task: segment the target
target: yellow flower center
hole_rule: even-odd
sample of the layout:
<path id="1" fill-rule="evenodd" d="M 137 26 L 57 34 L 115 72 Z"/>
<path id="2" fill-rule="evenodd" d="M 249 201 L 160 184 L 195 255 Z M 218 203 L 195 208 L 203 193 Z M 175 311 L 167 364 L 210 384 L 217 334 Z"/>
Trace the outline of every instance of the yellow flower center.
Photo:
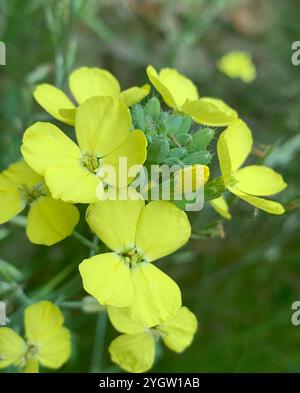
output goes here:
<path id="1" fill-rule="evenodd" d="M 31 187 L 27 186 L 29 185 L 23 184 L 22 187 L 20 189 L 23 196 L 28 204 L 30 204 L 42 196 L 46 196 L 46 195 L 43 182 L 41 182 Z"/>
<path id="2" fill-rule="evenodd" d="M 100 158 L 96 156 L 92 153 L 85 153 L 83 156 L 82 161 L 82 165 L 86 168 L 92 173 L 97 173 L 98 170 L 100 165 Z"/>
<path id="3" fill-rule="evenodd" d="M 136 267 L 137 263 L 138 263 L 143 261 L 143 257 L 138 253 L 135 247 L 122 254 L 125 260 L 125 263 L 129 265 L 130 268 L 132 268 Z"/>
<path id="4" fill-rule="evenodd" d="M 27 359 L 28 358 L 36 358 L 38 354 L 39 350 L 37 346 L 34 345 L 29 343 L 28 346 L 26 354 Z"/>

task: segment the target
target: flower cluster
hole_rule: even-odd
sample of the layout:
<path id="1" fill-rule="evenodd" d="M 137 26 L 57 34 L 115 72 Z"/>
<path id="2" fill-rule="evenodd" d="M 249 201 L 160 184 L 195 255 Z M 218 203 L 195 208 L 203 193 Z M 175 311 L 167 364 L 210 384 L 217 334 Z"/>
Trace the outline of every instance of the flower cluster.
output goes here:
<path id="1" fill-rule="evenodd" d="M 106 308 L 112 324 L 122 334 L 110 344 L 109 351 L 113 362 L 129 372 L 142 372 L 150 369 L 154 362 L 156 341 L 160 338 L 173 351 L 182 352 L 192 341 L 197 329 L 197 317 L 182 304 L 181 290 L 174 280 L 158 268 L 153 262 L 173 253 L 188 242 L 191 234 L 191 226 L 183 205 L 174 200 L 145 200 L 140 192 L 133 188 L 133 183 L 139 175 L 141 168 L 156 165 L 179 166 L 179 171 L 173 175 L 173 183 L 186 176 L 194 177 L 198 166 L 203 170 L 203 178 L 199 186 L 193 178 L 192 189 L 204 188 L 205 200 L 226 219 L 232 217 L 223 194 L 228 191 L 257 208 L 273 214 L 284 214 L 283 205 L 263 197 L 277 194 L 287 186 L 280 175 L 267 167 L 256 165 L 241 167 L 251 152 L 253 142 L 251 131 L 235 110 L 220 99 L 201 96 L 193 82 L 175 69 L 165 68 L 158 72 L 150 65 L 146 72 L 154 89 L 149 99 L 150 85 L 122 90 L 116 78 L 107 70 L 83 67 L 73 72 L 69 79 L 69 86 L 76 103 L 72 102 L 64 92 L 48 84 L 39 85 L 34 92 L 35 100 L 54 118 L 75 128 L 74 135 L 69 136 L 54 124 L 47 122 L 37 122 L 25 130 L 21 150 L 23 159 L 13 164 L 0 175 L 0 223 L 6 223 L 29 206 L 26 233 L 31 242 L 50 246 L 71 235 L 79 220 L 79 212 L 75 204 L 87 204 L 86 220 L 90 228 L 101 241 L 106 251 L 90 257 L 80 262 L 79 269 L 84 289 Z M 56 306 L 46 300 L 29 306 L 25 311 L 25 341 L 9 328 L 0 328 L 0 368 L 13 364 L 30 371 L 38 371 L 38 363 L 51 368 L 59 368 L 70 357 L 70 332 L 62 326 L 64 317 Z M 209 166 L 213 157 L 209 147 L 221 127 L 225 128 L 219 136 L 217 146 L 221 176 L 209 180 L 210 174 Z M 121 176 L 121 158 L 125 158 L 130 171 Z M 117 178 L 104 170 L 108 166 L 114 168 Z M 112 190 L 117 191 L 114 198 L 108 198 Z M 227 60 L 220 63 L 222 69 L 226 69 Z M 164 108 L 157 92 L 165 104 Z"/>

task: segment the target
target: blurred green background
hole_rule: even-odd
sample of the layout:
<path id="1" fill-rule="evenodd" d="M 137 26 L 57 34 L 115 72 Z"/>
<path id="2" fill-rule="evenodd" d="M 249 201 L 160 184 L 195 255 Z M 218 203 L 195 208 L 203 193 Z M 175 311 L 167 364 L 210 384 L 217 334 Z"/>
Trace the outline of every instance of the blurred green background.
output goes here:
<path id="1" fill-rule="evenodd" d="M 300 164 L 300 68 L 291 64 L 291 43 L 300 39 L 299 18 L 299 2 L 295 0 L 164 0 L 27 0 L 0 0 L 0 39 L 7 45 L 7 66 L 0 66 L 0 170 L 19 158 L 19 150 L 23 132 L 33 121 L 50 119 L 33 100 L 32 91 L 37 83 L 48 82 L 66 88 L 67 76 L 74 68 L 84 65 L 105 67 L 116 75 L 123 87 L 146 83 L 145 67 L 150 63 L 158 67 L 175 67 L 195 81 L 201 95 L 220 97 L 237 110 L 250 126 L 255 138 L 254 158 L 271 166 L 283 174 L 289 186 L 278 198 L 287 207 L 287 214 L 278 217 L 255 211 L 243 202 L 232 201 L 233 220 L 223 223 L 209 206 L 191 216 L 195 229 L 203 236 L 158 264 L 178 282 L 182 290 L 184 303 L 198 316 L 200 326 L 193 345 L 179 356 L 166 349 L 159 352 L 156 364 L 152 371 L 161 372 L 297 372 L 300 365 L 300 328 L 291 324 L 291 304 L 300 298 L 300 199 L 298 171 Z M 72 238 L 50 248 L 30 245 L 22 229 L 12 223 L 0 226 L 0 258 L 16 267 L 16 285 L 0 283 L 0 298 L 7 300 L 9 316 L 13 326 L 20 326 L 23 307 L 22 290 L 29 296 L 65 302 L 66 324 L 73 332 L 73 352 L 71 360 L 61 370 L 75 372 L 117 370 L 108 359 L 107 346 L 116 333 L 105 319 L 105 314 L 87 314 L 70 306 L 69 301 L 79 301 L 85 294 L 76 268 L 89 250 Z M 258 70 L 258 76 L 254 83 L 247 85 L 220 74 L 216 68 L 216 60 L 226 52 L 233 49 L 246 50 L 251 53 Z M 93 237 L 82 219 L 78 231 L 90 239 Z M 217 175 L 217 159 L 215 155 L 213 173 Z"/>

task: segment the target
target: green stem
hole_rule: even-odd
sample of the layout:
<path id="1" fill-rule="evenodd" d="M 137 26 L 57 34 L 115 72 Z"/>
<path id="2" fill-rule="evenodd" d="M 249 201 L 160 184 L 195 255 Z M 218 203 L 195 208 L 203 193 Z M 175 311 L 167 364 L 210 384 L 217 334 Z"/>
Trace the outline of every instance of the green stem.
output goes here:
<path id="1" fill-rule="evenodd" d="M 63 308 L 74 309 L 78 309 L 82 307 L 82 301 L 67 301 L 59 303 L 58 302 L 58 306 Z"/>
<path id="2" fill-rule="evenodd" d="M 100 312 L 97 318 L 94 344 L 92 356 L 90 368 L 90 372 L 95 373 L 100 372 L 103 368 L 102 360 L 103 360 L 104 347 L 106 331 L 107 323 L 107 313 L 103 311 L 104 312 Z"/>
<path id="3" fill-rule="evenodd" d="M 19 216 L 21 215 L 17 216 L 11 219 L 10 222 L 11 223 L 15 225 L 20 227 L 25 228 L 27 224 L 27 218 L 23 216 Z"/>
<path id="4" fill-rule="evenodd" d="M 97 243 L 96 245 L 94 241 L 91 241 L 86 238 L 82 235 L 76 231 L 73 231 L 72 236 L 76 239 L 82 244 L 94 251 L 97 252 L 98 250 L 98 248 Z"/>

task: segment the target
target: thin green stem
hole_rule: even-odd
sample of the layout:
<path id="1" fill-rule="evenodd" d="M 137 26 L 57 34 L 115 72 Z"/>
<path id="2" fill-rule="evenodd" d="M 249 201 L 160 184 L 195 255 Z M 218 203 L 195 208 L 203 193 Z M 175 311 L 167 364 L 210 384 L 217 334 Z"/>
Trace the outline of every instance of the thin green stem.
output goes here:
<path id="1" fill-rule="evenodd" d="M 94 251 L 97 252 L 98 250 L 98 248 L 97 243 L 96 245 L 94 241 L 91 241 L 86 238 L 82 235 L 76 231 L 73 231 L 72 236 L 76 239 L 82 244 Z"/>
<path id="2" fill-rule="evenodd" d="M 95 373 L 100 372 L 103 368 L 103 364 L 102 364 L 104 349 L 105 340 L 107 324 L 107 314 L 104 310 L 98 314 L 96 325 L 95 336 L 91 362 L 90 368 L 90 372 Z"/>

